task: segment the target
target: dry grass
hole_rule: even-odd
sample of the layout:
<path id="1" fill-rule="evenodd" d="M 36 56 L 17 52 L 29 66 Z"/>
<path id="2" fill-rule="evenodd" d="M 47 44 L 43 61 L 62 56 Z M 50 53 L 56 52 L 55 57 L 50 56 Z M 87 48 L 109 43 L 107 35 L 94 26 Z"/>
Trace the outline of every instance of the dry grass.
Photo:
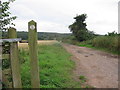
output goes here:
<path id="1" fill-rule="evenodd" d="M 38 45 L 48 45 L 56 43 L 58 43 L 58 41 L 54 40 L 38 40 Z M 18 47 L 20 48 L 24 48 L 28 49 L 28 43 L 18 43 Z"/>
<path id="2" fill-rule="evenodd" d="M 59 42 L 55 40 L 38 40 L 38 44 L 40 45 L 44 45 L 45 43 L 45 45 L 57 43 Z"/>

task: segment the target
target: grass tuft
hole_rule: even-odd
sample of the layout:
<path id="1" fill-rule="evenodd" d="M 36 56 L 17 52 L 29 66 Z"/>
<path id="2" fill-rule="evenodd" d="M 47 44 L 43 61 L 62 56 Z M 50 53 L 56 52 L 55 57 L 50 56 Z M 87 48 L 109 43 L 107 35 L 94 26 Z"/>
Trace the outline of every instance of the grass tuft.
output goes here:
<path id="1" fill-rule="evenodd" d="M 82 83 L 85 83 L 86 81 L 86 77 L 84 76 L 80 76 L 79 78 Z"/>

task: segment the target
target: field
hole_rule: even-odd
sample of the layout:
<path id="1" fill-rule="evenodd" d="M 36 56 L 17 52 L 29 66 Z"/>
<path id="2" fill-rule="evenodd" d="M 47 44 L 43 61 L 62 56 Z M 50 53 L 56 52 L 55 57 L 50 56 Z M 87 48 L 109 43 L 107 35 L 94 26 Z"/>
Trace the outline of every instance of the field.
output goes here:
<path id="1" fill-rule="evenodd" d="M 54 43 L 58 43 L 58 41 L 54 40 L 38 40 L 38 45 L 49 45 Z M 20 48 L 24 48 L 28 49 L 28 43 L 18 43 L 18 47 Z"/>
<path id="2" fill-rule="evenodd" d="M 80 83 L 73 80 L 72 70 L 73 70 L 75 66 L 74 62 L 70 59 L 71 55 L 61 46 L 59 42 L 55 41 L 38 41 L 38 58 L 39 62 L 40 76 L 40 87 L 43 88 L 74 88 L 80 87 Z M 29 88 L 31 87 L 30 80 L 30 74 L 29 57 L 29 52 L 27 48 L 28 47 L 26 43 L 21 44 L 20 42 L 19 46 L 20 54 L 21 67 L 21 71 L 23 86 L 25 88 Z"/>

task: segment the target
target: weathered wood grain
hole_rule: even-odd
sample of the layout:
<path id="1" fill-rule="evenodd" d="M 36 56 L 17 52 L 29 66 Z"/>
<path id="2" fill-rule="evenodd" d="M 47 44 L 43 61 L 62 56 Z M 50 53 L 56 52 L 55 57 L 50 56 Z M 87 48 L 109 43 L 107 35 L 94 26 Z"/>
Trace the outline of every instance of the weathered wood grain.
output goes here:
<path id="1" fill-rule="evenodd" d="M 18 46 L 17 42 L 14 42 L 10 43 L 10 54 L 11 66 L 12 72 L 13 84 L 13 88 L 22 88 L 21 78 L 20 71 L 20 65 L 18 55 Z M 8 34 L 9 38 L 17 38 L 17 36 L 16 29 L 12 28 L 11 27 L 8 31 Z"/>
<path id="2" fill-rule="evenodd" d="M 36 22 L 34 22 L 33 20 L 28 23 L 29 36 L 27 37 L 29 37 L 28 41 L 29 47 L 30 61 L 31 71 L 31 80 L 32 88 L 40 88 L 40 85 L 39 72 L 38 60 L 37 55 L 37 26 Z M 32 28 L 30 28 L 31 26 L 32 24 Z M 33 27 L 34 24 L 35 27 Z"/>

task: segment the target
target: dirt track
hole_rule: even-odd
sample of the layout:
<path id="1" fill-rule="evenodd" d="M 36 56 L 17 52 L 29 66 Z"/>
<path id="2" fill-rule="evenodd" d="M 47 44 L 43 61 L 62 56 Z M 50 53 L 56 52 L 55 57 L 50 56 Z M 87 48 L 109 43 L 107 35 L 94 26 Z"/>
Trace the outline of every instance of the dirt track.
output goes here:
<path id="1" fill-rule="evenodd" d="M 88 48 L 84 47 L 80 47 L 73 45 L 63 44 L 63 47 L 66 48 L 67 51 L 73 55 L 72 59 L 75 61 L 76 67 L 74 71 L 75 78 L 76 80 L 80 78 L 79 77 L 80 75 L 84 75 L 87 79 L 87 84 L 92 86 L 96 88 L 118 88 L 118 57 L 114 55 L 109 54 L 104 52 L 95 50 Z"/>

